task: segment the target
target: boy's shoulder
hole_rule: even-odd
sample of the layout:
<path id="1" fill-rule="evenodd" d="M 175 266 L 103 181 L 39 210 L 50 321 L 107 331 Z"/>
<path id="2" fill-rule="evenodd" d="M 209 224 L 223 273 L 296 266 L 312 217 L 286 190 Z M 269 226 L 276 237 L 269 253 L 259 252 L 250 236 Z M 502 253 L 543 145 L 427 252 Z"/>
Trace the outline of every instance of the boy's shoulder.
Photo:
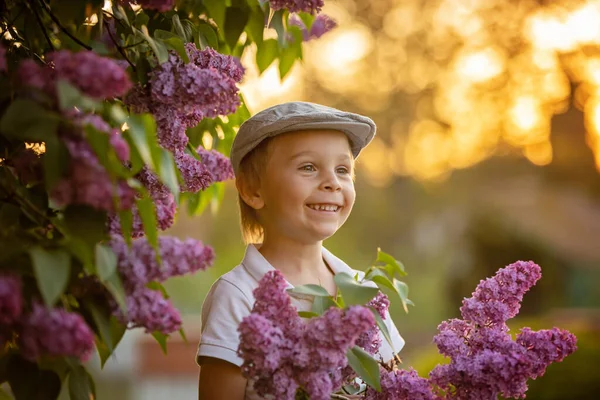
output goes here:
<path id="1" fill-rule="evenodd" d="M 254 299 L 253 294 L 254 289 L 258 287 L 258 283 L 248 272 L 243 264 L 239 264 L 228 272 L 219 277 L 210 290 L 221 296 L 225 296 L 242 297 L 247 300 L 253 302 Z"/>

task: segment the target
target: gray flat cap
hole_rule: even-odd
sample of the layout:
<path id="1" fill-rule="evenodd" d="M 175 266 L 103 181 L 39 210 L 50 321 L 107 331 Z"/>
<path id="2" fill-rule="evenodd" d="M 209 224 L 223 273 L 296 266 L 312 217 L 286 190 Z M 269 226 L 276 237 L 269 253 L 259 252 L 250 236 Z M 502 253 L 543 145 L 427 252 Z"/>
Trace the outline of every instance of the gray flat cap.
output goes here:
<path id="1" fill-rule="evenodd" d="M 288 102 L 271 107 L 257 113 L 242 124 L 233 142 L 230 157 L 234 171 L 237 174 L 242 159 L 264 140 L 282 133 L 312 129 L 329 129 L 341 131 L 348 136 L 351 146 L 351 150 L 355 158 L 359 155 L 360 151 L 370 143 L 376 132 L 376 124 L 369 118 L 358 114 L 347 112 L 317 104 L 306 102 Z"/>

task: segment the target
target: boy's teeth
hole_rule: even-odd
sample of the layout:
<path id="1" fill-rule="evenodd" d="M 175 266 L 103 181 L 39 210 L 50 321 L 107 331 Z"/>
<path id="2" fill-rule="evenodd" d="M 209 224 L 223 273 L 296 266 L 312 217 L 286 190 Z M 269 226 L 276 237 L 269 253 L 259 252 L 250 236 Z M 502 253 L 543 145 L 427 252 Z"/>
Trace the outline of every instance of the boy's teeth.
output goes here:
<path id="1" fill-rule="evenodd" d="M 317 204 L 313 204 L 308 206 L 311 208 L 320 211 L 337 211 L 339 207 L 340 206 L 334 205 L 327 205 Z"/>

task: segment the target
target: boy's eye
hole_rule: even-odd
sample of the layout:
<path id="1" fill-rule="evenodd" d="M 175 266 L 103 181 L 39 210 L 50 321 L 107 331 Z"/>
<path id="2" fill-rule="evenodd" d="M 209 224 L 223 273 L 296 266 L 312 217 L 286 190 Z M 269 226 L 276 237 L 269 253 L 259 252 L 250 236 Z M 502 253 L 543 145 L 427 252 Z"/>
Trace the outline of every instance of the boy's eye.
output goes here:
<path id="1" fill-rule="evenodd" d="M 312 172 L 316 170 L 316 169 L 313 165 L 309 164 L 303 166 L 302 167 L 301 165 L 300 170 Z"/>
<path id="2" fill-rule="evenodd" d="M 346 167 L 338 167 L 336 170 L 337 173 L 342 174 L 347 174 L 349 173 L 349 169 Z"/>

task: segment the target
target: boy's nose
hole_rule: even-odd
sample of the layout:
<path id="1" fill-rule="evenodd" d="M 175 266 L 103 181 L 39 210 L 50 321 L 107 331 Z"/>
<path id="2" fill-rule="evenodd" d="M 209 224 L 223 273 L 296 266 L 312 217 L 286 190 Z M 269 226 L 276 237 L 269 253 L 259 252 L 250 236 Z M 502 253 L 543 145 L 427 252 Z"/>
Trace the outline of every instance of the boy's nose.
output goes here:
<path id="1" fill-rule="evenodd" d="M 330 191 L 340 191 L 342 187 L 339 181 L 335 175 L 336 174 L 332 174 L 332 175 L 327 176 L 323 181 L 321 186 L 323 190 Z"/>

